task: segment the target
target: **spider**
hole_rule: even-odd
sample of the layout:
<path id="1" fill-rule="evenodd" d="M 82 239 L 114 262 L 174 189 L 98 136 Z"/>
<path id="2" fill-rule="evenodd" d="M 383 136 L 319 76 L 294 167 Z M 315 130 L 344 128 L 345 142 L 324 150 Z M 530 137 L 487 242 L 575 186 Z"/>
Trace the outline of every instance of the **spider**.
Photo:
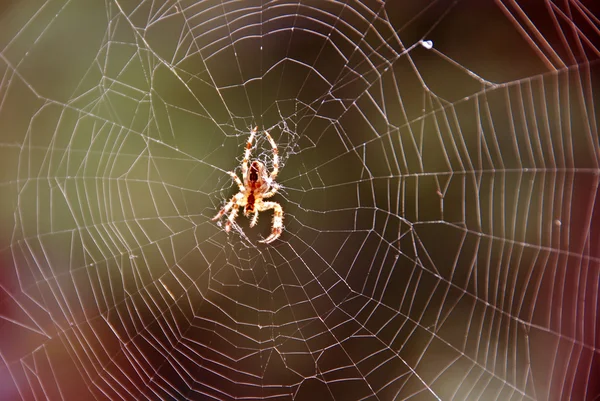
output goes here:
<path id="1" fill-rule="evenodd" d="M 216 221 L 230 211 L 224 231 L 229 232 L 238 214 L 239 207 L 244 207 L 243 212 L 246 217 L 252 216 L 250 227 L 254 227 L 258 220 L 258 212 L 274 209 L 272 228 L 270 236 L 258 242 L 271 243 L 281 235 L 283 228 L 283 211 L 280 203 L 269 201 L 263 201 L 263 199 L 271 197 L 277 193 L 279 186 L 275 181 L 279 168 L 279 161 L 277 145 L 268 132 L 264 132 L 273 149 L 273 171 L 269 174 L 264 164 L 258 160 L 254 160 L 248 165 L 253 141 L 257 132 L 258 126 L 251 130 L 250 137 L 247 143 L 242 164 L 242 180 L 231 170 L 229 174 L 238 186 L 239 192 L 224 206 L 212 220 Z"/>

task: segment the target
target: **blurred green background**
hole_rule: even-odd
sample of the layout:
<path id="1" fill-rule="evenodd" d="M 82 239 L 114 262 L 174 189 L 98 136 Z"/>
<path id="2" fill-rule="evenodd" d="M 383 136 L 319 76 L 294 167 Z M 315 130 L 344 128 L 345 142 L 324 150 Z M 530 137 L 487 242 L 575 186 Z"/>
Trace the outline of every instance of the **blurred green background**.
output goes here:
<path id="1" fill-rule="evenodd" d="M 594 399 L 600 391 L 593 378 L 598 368 L 598 239 L 596 198 L 598 185 L 598 29 L 596 5 L 578 2 L 510 4 L 483 1 L 391 2 L 193 2 L 30 0 L 0 4 L 0 387 L 0 399 L 232 399 L 236 397 L 317 399 L 445 399 Z M 227 172 L 239 167 L 250 129 L 256 125 L 274 135 L 281 156 L 280 191 L 273 199 L 285 208 L 285 232 L 270 246 L 257 245 L 270 231 L 271 213 L 262 213 L 259 226 L 251 230 L 243 215 L 230 235 L 210 219 L 236 191 Z M 258 136 L 253 155 L 271 167 L 271 152 L 264 136 Z M 431 39 L 432 50 L 419 44 Z"/>

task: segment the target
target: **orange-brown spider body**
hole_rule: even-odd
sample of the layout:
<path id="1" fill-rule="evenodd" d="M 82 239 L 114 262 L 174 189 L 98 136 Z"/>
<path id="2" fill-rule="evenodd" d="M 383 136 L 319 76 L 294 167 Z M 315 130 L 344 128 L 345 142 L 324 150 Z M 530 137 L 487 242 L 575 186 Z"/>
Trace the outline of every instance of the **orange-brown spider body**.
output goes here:
<path id="1" fill-rule="evenodd" d="M 236 219 L 239 207 L 243 207 L 243 212 L 246 217 L 253 216 L 249 227 L 254 227 L 258 221 L 258 212 L 272 209 L 274 210 L 272 230 L 271 235 L 260 242 L 267 243 L 272 242 L 281 235 L 283 228 L 283 211 L 281 207 L 277 202 L 263 201 L 263 199 L 273 196 L 280 187 L 275 181 L 279 167 L 277 146 L 273 139 L 267 131 L 264 132 L 273 149 L 273 171 L 269 174 L 263 163 L 257 160 L 252 161 L 248 167 L 252 147 L 252 143 L 257 131 L 257 126 L 252 131 L 246 146 L 244 157 L 242 164 L 242 177 L 243 181 L 233 172 L 228 172 L 238 186 L 239 191 L 219 212 L 212 220 L 217 220 L 224 215 L 229 212 L 228 218 L 225 228 L 226 232 L 230 231 L 232 225 Z"/>
<path id="2" fill-rule="evenodd" d="M 251 165 L 245 187 L 249 189 L 249 193 L 248 195 L 244 213 L 247 216 L 255 211 L 255 191 L 264 192 L 263 186 L 265 182 L 259 178 L 259 170 L 258 162 L 253 161 Z"/>

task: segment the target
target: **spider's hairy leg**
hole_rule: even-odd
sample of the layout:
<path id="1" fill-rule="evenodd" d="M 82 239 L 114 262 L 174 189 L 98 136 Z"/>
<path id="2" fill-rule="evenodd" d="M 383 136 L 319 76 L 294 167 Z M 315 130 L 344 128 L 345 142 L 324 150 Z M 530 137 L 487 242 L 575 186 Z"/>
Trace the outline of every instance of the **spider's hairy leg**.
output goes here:
<path id="1" fill-rule="evenodd" d="M 228 172 L 228 173 L 232 178 L 238 186 L 240 192 L 244 192 L 245 190 L 244 186 L 238 176 L 232 171 Z"/>
<path id="2" fill-rule="evenodd" d="M 250 134 L 250 137 L 247 142 L 246 147 L 244 154 L 244 158 L 242 162 L 242 179 L 245 181 L 247 177 L 248 165 L 248 163 L 250 158 L 252 145 L 254 138 L 254 137 L 257 132 L 258 127 L 257 126 L 253 128 Z"/>
<path id="3" fill-rule="evenodd" d="M 273 149 L 273 169 L 270 175 L 270 177 L 274 180 L 276 177 L 278 173 L 279 167 L 279 162 L 278 149 L 276 143 L 267 131 L 264 131 L 265 134 L 271 145 Z"/>
<path id="4" fill-rule="evenodd" d="M 276 202 L 267 202 L 263 202 L 258 206 L 261 211 L 272 209 L 274 210 L 272 230 L 270 236 L 263 240 L 258 241 L 264 243 L 270 243 L 277 239 L 281 235 L 283 228 L 283 211 L 281 206 Z"/>
<path id="5" fill-rule="evenodd" d="M 250 227 L 252 228 L 253 227 L 257 224 L 258 220 L 258 209 L 255 209 L 252 219 L 250 223 Z"/>
<path id="6" fill-rule="evenodd" d="M 222 207 L 218 213 L 212 218 L 212 222 L 217 220 L 227 213 L 236 202 L 237 198 L 237 195 L 232 197 L 232 198 L 226 205 Z"/>
<path id="7" fill-rule="evenodd" d="M 280 185 L 278 183 L 274 182 L 271 185 L 271 187 L 270 191 L 264 193 L 262 196 L 263 199 L 271 197 L 276 194 L 279 189 L 280 189 Z"/>
<path id="8" fill-rule="evenodd" d="M 239 206 L 236 202 L 233 207 L 226 223 L 225 230 L 226 232 L 230 232 L 232 224 L 233 224 L 238 214 Z"/>

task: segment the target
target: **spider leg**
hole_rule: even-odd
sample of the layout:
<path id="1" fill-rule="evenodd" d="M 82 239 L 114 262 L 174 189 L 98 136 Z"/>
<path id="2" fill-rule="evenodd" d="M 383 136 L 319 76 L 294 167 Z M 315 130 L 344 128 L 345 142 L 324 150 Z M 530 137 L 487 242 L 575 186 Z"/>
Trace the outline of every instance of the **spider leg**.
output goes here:
<path id="1" fill-rule="evenodd" d="M 232 224 L 234 223 L 236 218 L 238 214 L 239 206 L 236 202 L 232 208 L 231 212 L 226 223 L 225 230 L 228 233 L 231 229 Z"/>
<path id="2" fill-rule="evenodd" d="M 274 182 L 272 184 L 271 190 L 263 194 L 262 197 L 263 199 L 271 197 L 276 194 L 279 189 L 280 189 L 280 185 L 278 183 Z"/>
<path id="3" fill-rule="evenodd" d="M 258 205 L 257 210 L 262 211 L 274 209 L 272 229 L 270 236 L 263 240 L 259 241 L 260 242 L 268 244 L 274 241 L 281 235 L 283 228 L 283 211 L 281 206 L 276 202 L 270 202 L 262 202 Z"/>
<path id="4" fill-rule="evenodd" d="M 226 205 L 222 207 L 218 213 L 212 218 L 212 222 L 217 220 L 227 213 L 236 202 L 237 198 L 237 195 L 236 195 L 232 197 L 232 198 Z"/>
<path id="5" fill-rule="evenodd" d="M 271 179 L 275 179 L 278 173 L 279 167 L 279 162 L 278 149 L 276 143 L 267 131 L 264 131 L 265 134 L 271 145 L 273 149 L 273 170 L 270 174 Z"/>
<path id="6" fill-rule="evenodd" d="M 240 192 L 244 192 L 245 190 L 245 189 L 241 181 L 237 175 L 232 171 L 228 172 L 228 173 L 232 178 L 238 186 Z"/>
<path id="7" fill-rule="evenodd" d="M 256 208 L 252 219 L 250 223 L 250 227 L 254 227 L 257 223 L 258 219 L 258 213 L 260 212 Z"/>
<path id="8" fill-rule="evenodd" d="M 254 138 L 255 135 L 257 131 L 258 127 L 257 126 L 250 132 L 250 137 L 246 145 L 245 153 L 244 154 L 244 158 L 242 162 L 242 178 L 245 182 L 247 178 L 248 164 L 250 158 L 252 145 Z"/>

